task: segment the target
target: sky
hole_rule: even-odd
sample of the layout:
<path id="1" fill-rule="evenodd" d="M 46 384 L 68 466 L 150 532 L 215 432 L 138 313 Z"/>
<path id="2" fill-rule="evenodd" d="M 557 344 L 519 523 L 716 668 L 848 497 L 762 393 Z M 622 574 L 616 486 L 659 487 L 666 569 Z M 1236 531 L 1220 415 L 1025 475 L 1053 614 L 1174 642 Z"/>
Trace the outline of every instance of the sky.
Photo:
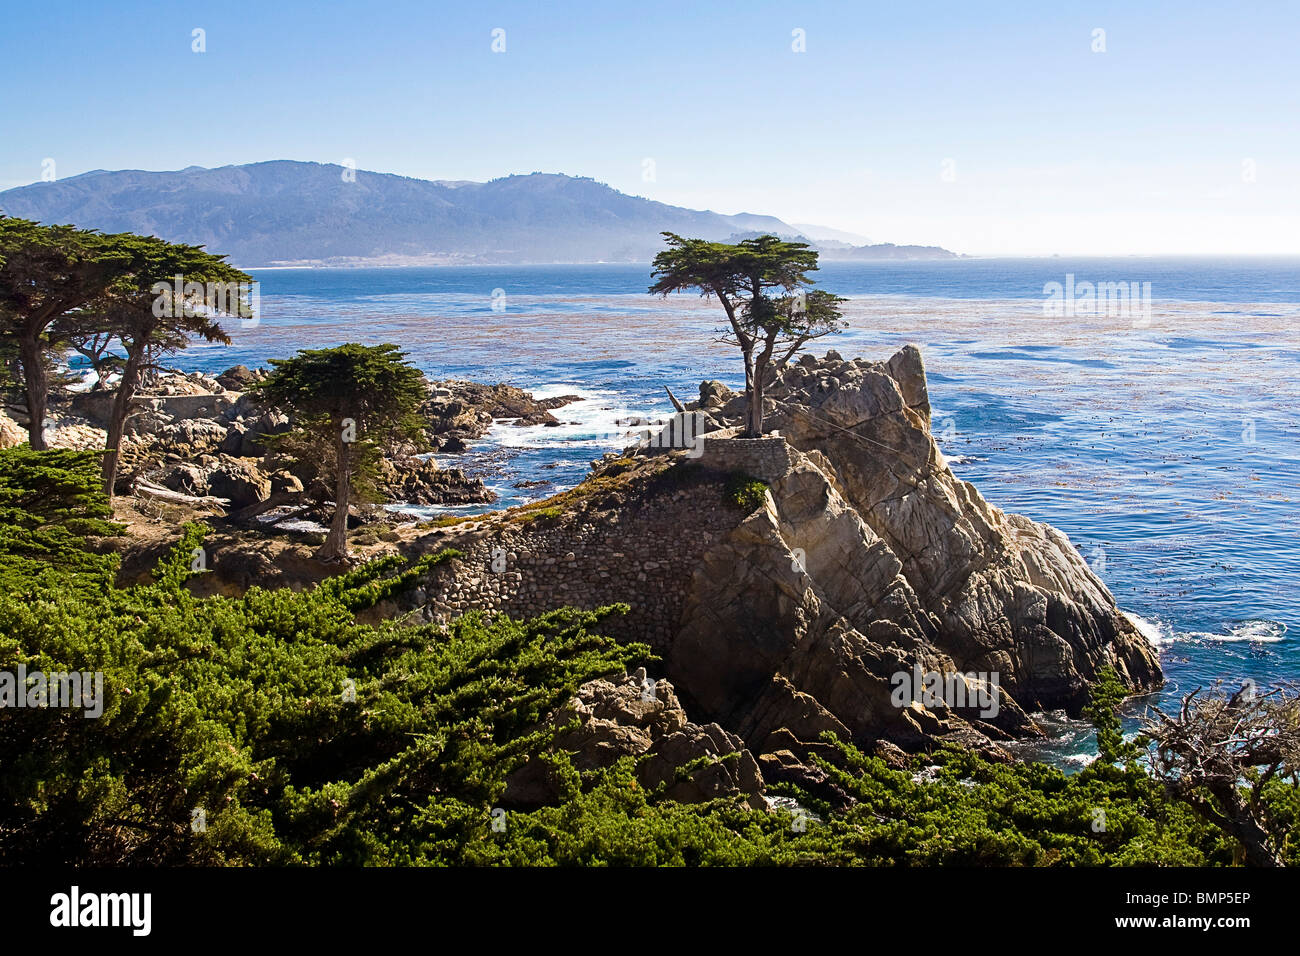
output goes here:
<path id="1" fill-rule="evenodd" d="M 238 2 L 5 2 L 0 18 L 0 189 L 101 168 L 171 169 L 285 159 L 356 163 L 357 168 L 431 179 L 482 180 L 535 170 L 589 176 L 625 192 L 691 208 L 769 214 L 897 243 L 933 244 L 971 255 L 1300 254 L 1300 2 L 974 2 L 617 2 Z"/>

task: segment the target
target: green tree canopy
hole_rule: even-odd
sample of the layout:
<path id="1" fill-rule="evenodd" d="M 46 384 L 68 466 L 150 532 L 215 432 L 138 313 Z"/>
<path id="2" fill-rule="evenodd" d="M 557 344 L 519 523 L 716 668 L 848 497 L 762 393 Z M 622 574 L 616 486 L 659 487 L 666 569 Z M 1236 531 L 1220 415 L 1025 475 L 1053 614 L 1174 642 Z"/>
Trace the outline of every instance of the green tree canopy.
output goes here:
<path id="1" fill-rule="evenodd" d="M 698 289 L 705 298 L 716 297 L 724 309 L 729 325 L 727 341 L 739 347 L 744 360 L 748 415 L 746 435 L 758 438 L 763 432 L 763 393 L 769 374 L 780 369 L 810 340 L 843 330 L 839 306 L 845 299 L 822 290 L 809 291 L 802 288 L 814 284 L 807 274 L 818 269 L 818 254 L 805 243 L 786 241 L 770 234 L 732 244 L 686 238 L 665 231 L 668 248 L 655 257 L 652 274 L 656 280 L 648 291 L 664 296 L 676 292 Z"/>
<path id="2" fill-rule="evenodd" d="M 50 353 L 73 343 L 94 357 L 100 370 L 114 363 L 107 357 L 110 343 L 117 342 L 125 354 L 109 424 L 101 477 L 108 495 L 113 493 L 124 426 L 144 370 L 160 355 L 185 347 L 194 337 L 223 342 L 230 341 L 216 320 L 220 315 L 251 315 L 251 277 L 200 247 L 127 233 L 111 234 L 0 216 L 0 339 L 16 348 L 22 368 L 29 415 L 29 445 L 35 450 L 45 449 L 44 429 L 49 389 L 47 362 Z"/>
<path id="3" fill-rule="evenodd" d="M 82 230 L 69 225 L 44 225 L 27 220 L 0 215 L 0 339 L 16 350 L 22 369 L 29 419 L 29 445 L 36 450 L 45 449 L 44 428 L 49 391 L 47 357 L 57 340 L 51 333 L 55 324 L 105 293 L 118 274 L 118 264 L 107 253 L 111 238 L 92 230 Z"/>
<path id="4" fill-rule="evenodd" d="M 424 376 L 405 360 L 405 354 L 394 344 L 367 346 L 351 343 L 332 348 L 301 351 L 292 359 L 271 361 L 272 373 L 253 389 L 269 404 L 289 410 L 298 422 L 294 436 L 320 442 L 333 454 L 335 478 L 335 511 L 328 536 L 317 554 L 318 560 L 348 560 L 347 521 L 354 480 L 370 471 L 385 445 L 399 439 L 421 444 L 425 430 L 415 411 L 428 394 Z"/>
<path id="5" fill-rule="evenodd" d="M 84 346 L 110 336 L 118 341 L 125 356 L 110 415 L 102 473 L 105 494 L 114 494 L 124 429 L 144 373 L 163 355 L 185 348 L 196 338 L 228 344 L 231 340 L 218 321 L 223 317 L 251 317 L 252 278 L 201 247 L 130 234 L 105 236 L 105 258 L 113 263 L 116 275 L 106 290 L 68 321 L 70 334 Z"/>

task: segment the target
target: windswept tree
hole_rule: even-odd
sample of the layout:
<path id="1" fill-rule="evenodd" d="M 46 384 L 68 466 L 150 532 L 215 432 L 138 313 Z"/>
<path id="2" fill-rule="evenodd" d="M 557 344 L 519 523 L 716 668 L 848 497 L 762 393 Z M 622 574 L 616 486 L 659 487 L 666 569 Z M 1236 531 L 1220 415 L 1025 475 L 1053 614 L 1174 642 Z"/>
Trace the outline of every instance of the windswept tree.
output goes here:
<path id="1" fill-rule="evenodd" d="M 367 346 L 351 343 L 328 349 L 304 350 L 288 360 L 271 360 L 271 374 L 251 390 L 267 403 L 288 410 L 296 420 L 291 439 L 321 444 L 333 460 L 335 484 L 335 511 L 327 538 L 315 556 L 321 561 L 346 561 L 348 557 L 347 526 L 354 482 L 371 474 L 383 448 L 400 441 L 423 444 L 424 427 L 416 412 L 429 393 L 422 373 L 405 361 L 405 354 L 394 344 Z"/>
<path id="2" fill-rule="evenodd" d="M 29 446 L 36 451 L 45 449 L 44 427 L 49 395 L 49 360 L 59 341 L 54 326 L 102 295 L 119 274 L 119 263 L 107 254 L 110 237 L 66 225 L 47 226 L 28 220 L 0 216 L 0 339 L 16 351 L 21 367 L 28 414 Z"/>
<path id="3" fill-rule="evenodd" d="M 105 494 L 114 495 L 126 422 L 145 373 L 154 368 L 162 356 L 185 348 L 195 339 L 228 344 L 231 340 L 220 324 L 222 318 L 251 316 L 251 277 L 200 247 L 130 234 L 104 236 L 107 249 L 104 257 L 112 262 L 116 275 L 106 291 L 67 321 L 69 337 L 84 344 L 112 336 L 122 351 L 121 373 L 111 409 L 102 472 Z"/>
<path id="4" fill-rule="evenodd" d="M 1200 687 L 1184 696 L 1176 716 L 1154 707 L 1141 727 L 1150 743 L 1152 771 L 1173 798 L 1182 802 L 1239 843 L 1245 864 L 1270 868 L 1285 865 L 1288 852 L 1295 853 L 1295 836 L 1300 817 L 1300 701 L 1296 684 L 1286 684 L 1264 692 L 1249 683 L 1230 695 L 1219 690 L 1202 696 Z"/>
<path id="5" fill-rule="evenodd" d="M 809 341 L 844 329 L 839 306 L 845 299 L 824 291 L 803 288 L 814 284 L 807 274 L 817 270 L 818 253 L 804 243 L 786 241 L 770 234 L 732 244 L 685 238 L 665 231 L 668 248 L 654 257 L 652 276 L 656 279 L 649 292 L 661 295 L 696 289 L 706 298 L 717 297 L 726 315 L 730 328 L 723 331 L 725 341 L 740 348 L 744 362 L 747 409 L 746 437 L 760 437 L 763 432 L 763 393 L 769 377 L 783 367 Z"/>

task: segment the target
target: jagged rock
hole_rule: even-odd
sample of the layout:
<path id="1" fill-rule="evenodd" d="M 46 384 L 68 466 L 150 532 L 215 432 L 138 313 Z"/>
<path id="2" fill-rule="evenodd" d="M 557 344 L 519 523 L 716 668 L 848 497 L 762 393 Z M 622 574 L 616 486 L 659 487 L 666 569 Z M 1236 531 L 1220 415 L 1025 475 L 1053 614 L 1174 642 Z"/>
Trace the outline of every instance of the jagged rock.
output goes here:
<path id="1" fill-rule="evenodd" d="M 238 458 L 226 458 L 207 475 L 208 494 L 216 497 L 229 499 L 233 508 L 238 509 L 258 503 L 269 497 L 272 491 L 272 482 L 251 460 Z"/>
<path id="2" fill-rule="evenodd" d="M 259 457 L 268 451 L 268 443 L 261 440 L 266 436 L 282 434 L 289 431 L 292 427 L 289 417 L 282 412 L 272 409 L 246 418 L 242 424 L 244 430 L 241 435 L 239 455 L 243 457 Z"/>
<path id="3" fill-rule="evenodd" d="M 777 409 L 770 423 L 797 449 L 818 449 L 833 463 L 848 502 L 902 563 L 900 572 L 937 623 L 943 644 L 962 670 L 999 672 L 1004 685 L 1022 704 L 1036 709 L 1062 707 L 1075 712 L 1087 701 L 1087 688 L 1100 666 L 1111 663 L 1132 688 L 1152 687 L 1162 679 L 1157 657 L 1151 646 L 1118 610 L 1110 593 L 1061 531 L 989 506 L 974 486 L 955 477 L 929 433 L 930 409 L 921 352 L 910 345 L 884 363 L 855 366 L 841 390 L 824 394 L 780 380 L 770 387 Z"/>
<path id="4" fill-rule="evenodd" d="M 248 428 L 237 421 L 229 426 L 219 448 L 220 452 L 227 455 L 240 456 L 246 451 Z"/>
<path id="5" fill-rule="evenodd" d="M 766 782 L 792 784 L 837 808 L 842 808 L 854 802 L 849 794 L 835 784 L 830 774 L 823 769 L 788 749 L 779 749 L 761 754 L 758 759 L 760 770 Z"/>
<path id="6" fill-rule="evenodd" d="M 166 441 L 163 435 L 164 430 L 175 421 L 172 416 L 151 408 L 143 408 L 136 411 L 128 417 L 124 425 L 124 432 L 126 436 L 144 441 L 149 443 Z M 105 418 L 105 428 L 107 424 L 107 418 Z"/>
<path id="7" fill-rule="evenodd" d="M 197 497 L 203 497 L 209 495 L 208 482 L 208 474 L 206 470 L 194 464 L 186 463 L 181 463 L 172 467 L 161 476 L 161 483 L 170 490 Z"/>
<path id="8" fill-rule="evenodd" d="M 878 740 L 873 749 L 873 755 L 882 759 L 891 769 L 900 770 L 906 769 L 908 765 L 908 754 L 896 745 L 886 740 Z"/>
<path id="9" fill-rule="evenodd" d="M 174 370 L 164 370 L 143 383 L 141 389 L 141 397 L 154 396 L 197 396 L 208 395 L 223 391 L 222 387 L 215 378 L 204 373 L 198 372 L 185 374 Z"/>
<path id="10" fill-rule="evenodd" d="M 18 423 L 6 413 L 0 411 L 0 448 L 7 448 L 26 443 L 28 439 L 27 430 Z"/>
<path id="11" fill-rule="evenodd" d="M 165 454 L 174 455 L 184 460 L 192 460 L 204 455 L 217 452 L 222 446 L 227 434 L 227 428 L 218 422 L 207 419 L 197 418 L 182 420 L 164 425 L 154 433 L 156 447 Z"/>
<path id="12" fill-rule="evenodd" d="M 256 372 L 241 364 L 226 370 L 216 377 L 216 382 L 222 387 L 231 391 L 242 391 L 265 378 L 265 373 L 260 370 Z"/>
<path id="13" fill-rule="evenodd" d="M 930 408 L 921 353 L 910 346 L 883 363 L 803 356 L 767 386 L 774 403 L 767 424 L 796 448 L 788 472 L 772 482 L 767 502 L 710 550 L 697 570 L 680 631 L 666 658 L 668 672 L 701 708 L 700 714 L 738 731 L 758 753 L 797 749 L 828 729 L 859 742 L 884 738 L 912 750 L 947 739 L 1008 759 L 996 741 L 1038 732 L 1025 710 L 1063 707 L 1077 715 L 1100 666 L 1111 664 L 1132 689 L 1151 688 L 1162 680 L 1155 652 L 1115 606 L 1113 598 L 1061 532 L 991 507 L 947 466 L 929 432 Z M 896 677 L 929 673 L 996 677 L 1001 694 L 997 714 L 986 714 L 977 694 L 993 687 L 966 677 L 947 703 L 917 691 L 898 704 Z"/>
<path id="14" fill-rule="evenodd" d="M 480 479 L 466 476 L 461 469 L 441 469 L 432 458 L 406 458 L 393 460 L 381 460 L 378 467 L 377 486 L 392 500 L 421 504 L 444 504 L 451 505 L 492 502 L 497 497 Z"/>
<path id="15" fill-rule="evenodd" d="M 631 675 L 591 681 L 581 686 L 576 697 L 550 717 L 558 727 L 577 720 L 579 726 L 559 732 L 552 748 L 569 752 L 575 769 L 589 771 L 607 767 L 624 756 L 638 757 L 637 780 L 648 789 L 664 788 L 665 795 L 680 802 L 696 802 L 730 796 L 743 796 L 753 808 L 762 808 L 763 781 L 757 763 L 739 738 L 715 723 L 703 726 L 689 721 L 670 683 L 662 679 L 650 682 L 643 667 Z M 535 805 L 558 800 L 559 792 L 543 761 L 532 760 L 509 777 L 504 801 L 517 805 Z"/>
<path id="16" fill-rule="evenodd" d="M 439 450 L 443 452 L 451 454 L 464 452 L 469 446 L 463 439 L 455 435 L 451 435 L 440 438 Z"/>
<path id="17" fill-rule="evenodd" d="M 539 410 L 528 414 L 520 418 L 514 422 L 515 427 L 520 427 L 540 425 L 552 427 L 556 427 L 560 425 L 560 421 L 547 410 Z"/>
<path id="18" fill-rule="evenodd" d="M 559 396 L 539 400 L 519 388 L 504 384 L 487 384 L 455 380 L 431 382 L 430 397 L 421 408 L 421 414 L 429 422 L 431 438 L 440 451 L 449 453 L 463 451 L 467 443 L 483 436 L 496 420 L 509 419 L 519 426 L 536 425 L 558 426 L 560 422 L 550 412 L 580 398 L 574 395 Z"/>
<path id="19" fill-rule="evenodd" d="M 893 697 L 892 676 L 920 667 L 925 672 L 951 673 L 961 669 L 942 648 L 940 632 L 902 573 L 902 563 L 804 455 L 796 455 L 788 474 L 773 483 L 767 502 L 708 552 L 695 577 L 680 631 L 666 658 L 667 669 L 701 707 L 701 715 L 735 729 L 761 753 L 770 749 L 769 736 L 784 729 L 800 741 L 816 741 L 824 730 L 855 742 L 884 735 L 913 748 L 964 728 L 965 719 L 941 706 L 898 707 Z M 1035 728 L 1013 698 L 1004 696 L 991 722 L 1024 734 Z"/>

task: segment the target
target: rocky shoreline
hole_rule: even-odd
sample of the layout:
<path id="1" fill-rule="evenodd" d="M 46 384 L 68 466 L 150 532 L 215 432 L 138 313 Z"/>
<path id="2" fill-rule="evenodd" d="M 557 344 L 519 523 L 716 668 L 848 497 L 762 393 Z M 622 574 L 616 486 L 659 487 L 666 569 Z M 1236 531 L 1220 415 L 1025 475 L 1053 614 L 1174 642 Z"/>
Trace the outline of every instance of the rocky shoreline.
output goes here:
<path id="1" fill-rule="evenodd" d="M 815 758 L 834 754 L 821 735 L 830 732 L 888 760 L 951 743 L 1010 761 L 1003 743 L 1043 735 L 1031 714 L 1058 708 L 1078 717 L 1102 667 L 1111 667 L 1132 691 L 1152 690 L 1163 681 L 1157 656 L 1063 533 L 999 510 L 951 471 L 931 436 L 926 381 L 920 352 L 908 347 L 886 362 L 805 357 L 771 384 L 769 414 L 775 433 L 757 440 L 737 437 L 744 401 L 713 381 L 701 384 L 699 400 L 684 406 L 707 419 L 701 453 L 648 446 L 605 457 L 582 485 L 551 500 L 402 538 L 396 548 L 412 556 L 454 546 L 463 557 L 383 613 L 418 613 L 439 621 L 477 610 L 527 616 L 564 603 L 586 608 L 625 602 L 630 611 L 606 627 L 618 639 L 646 641 L 662 659 L 651 679 L 667 679 L 691 720 L 709 722 L 740 742 L 695 732 L 691 738 L 713 756 L 734 751 L 744 767 L 752 756 L 766 781 L 788 780 L 814 790 L 829 785 Z M 737 477 L 760 482 L 761 498 L 737 501 L 733 490 Z M 930 695 L 919 685 L 926 674 L 947 680 L 945 691 Z M 585 687 L 579 702 L 592 706 L 607 691 Z"/>
<path id="2" fill-rule="evenodd" d="M 634 755 L 655 785 L 667 782 L 665 766 L 702 761 L 700 772 L 670 784 L 688 800 L 740 793 L 756 802 L 766 781 L 787 780 L 836 799 L 817 757 L 831 758 L 827 731 L 897 764 L 902 754 L 955 743 L 1009 761 L 1004 743 L 1043 734 L 1031 714 L 1058 708 L 1078 716 L 1102 667 L 1111 667 L 1134 693 L 1153 689 L 1163 681 L 1157 656 L 1065 536 L 1054 528 L 999 510 L 953 473 L 931 435 L 927 385 L 920 351 L 908 346 L 885 362 L 806 355 L 776 375 L 767 389 L 769 436 L 739 438 L 745 400 L 717 382 L 701 382 L 698 399 L 681 406 L 705 436 L 690 449 L 656 441 L 603 457 L 580 485 L 543 501 L 465 519 L 394 521 L 378 507 L 354 515 L 359 555 L 417 557 L 452 547 L 462 556 L 434 570 L 416 591 L 385 601 L 371 615 L 445 621 L 470 611 L 530 616 L 565 605 L 588 609 L 623 603 L 629 611 L 607 623 L 611 637 L 649 643 L 661 661 L 650 672 L 589 683 L 556 719 L 570 728 L 556 742 L 593 767 Z M 330 502 L 325 482 L 267 447 L 264 438 L 287 430 L 288 418 L 244 393 L 263 374 L 237 366 L 218 376 L 165 374 L 151 387 L 131 421 L 122 484 L 133 537 L 107 543 L 124 552 L 122 579 L 140 579 L 173 538 L 176 523 L 197 512 L 215 516 L 211 567 L 192 586 L 206 593 L 238 594 L 254 585 L 302 587 L 338 572 L 311 562 L 307 546 L 288 531 L 319 519 Z M 447 380 L 432 382 L 421 413 L 440 454 L 457 454 L 498 422 L 546 426 L 572 397 L 538 400 L 511 386 Z M 488 503 L 494 498 L 480 480 L 396 448 L 381 468 L 380 490 L 394 500 L 441 504 Z M 55 404 L 55 439 L 93 448 L 104 396 L 89 392 Z M 539 764 L 518 772 L 506 796 L 520 806 L 543 801 L 551 786 Z M 938 695 L 907 683 L 932 673 L 949 681 Z"/>
<path id="3" fill-rule="evenodd" d="M 216 376 L 165 370 L 153 378 L 127 421 L 118 494 L 169 499 L 179 504 L 207 505 L 238 521 L 257 518 L 269 526 L 288 520 L 316 520 L 332 500 L 332 492 L 309 465 L 277 452 L 270 439 L 291 429 L 288 415 L 277 409 L 263 407 L 246 389 L 265 378 L 265 371 L 236 366 Z M 419 411 L 426 423 L 430 451 L 454 455 L 485 434 L 497 421 L 520 425 L 559 425 L 551 411 L 578 399 L 575 395 L 536 400 L 516 386 L 449 380 L 428 383 L 429 396 Z M 375 489 L 385 501 L 422 505 L 490 504 L 497 498 L 480 479 L 455 468 L 439 468 L 429 455 L 412 449 L 391 449 L 381 463 Z M 48 436 L 52 447 L 102 449 L 113 392 L 99 390 L 52 395 Z M 0 448 L 25 441 L 26 413 L 22 406 L 7 406 L 0 411 Z M 382 511 L 362 508 L 353 510 L 352 524 L 382 518 Z"/>

